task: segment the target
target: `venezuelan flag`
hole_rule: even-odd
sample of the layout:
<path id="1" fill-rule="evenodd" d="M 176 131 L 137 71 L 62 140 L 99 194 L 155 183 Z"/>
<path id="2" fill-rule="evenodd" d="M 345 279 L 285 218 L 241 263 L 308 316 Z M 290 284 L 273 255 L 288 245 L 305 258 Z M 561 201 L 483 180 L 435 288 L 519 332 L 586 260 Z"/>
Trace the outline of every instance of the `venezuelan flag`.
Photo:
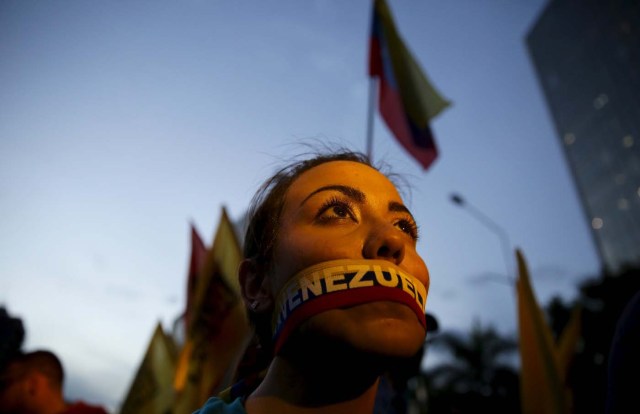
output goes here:
<path id="1" fill-rule="evenodd" d="M 451 104 L 449 101 L 442 97 L 429 82 L 421 69 L 397 33 L 391 12 L 384 0 L 374 0 L 374 5 L 370 40 L 369 73 L 370 77 L 379 79 L 379 109 L 385 122 L 400 144 L 427 170 L 439 154 L 429 123 L 430 120 Z"/>

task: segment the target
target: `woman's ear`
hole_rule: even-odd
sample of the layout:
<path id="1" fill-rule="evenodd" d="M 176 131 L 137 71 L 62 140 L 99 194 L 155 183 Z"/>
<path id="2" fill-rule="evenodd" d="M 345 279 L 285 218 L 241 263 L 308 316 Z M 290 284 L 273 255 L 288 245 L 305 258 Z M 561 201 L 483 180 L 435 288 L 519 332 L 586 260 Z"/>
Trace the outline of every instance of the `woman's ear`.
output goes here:
<path id="1" fill-rule="evenodd" d="M 274 299 L 269 287 L 268 279 L 262 266 L 257 263 L 255 259 L 243 259 L 239 268 L 239 279 L 242 296 L 246 306 L 254 312 L 260 312 L 270 308 L 273 305 Z"/>

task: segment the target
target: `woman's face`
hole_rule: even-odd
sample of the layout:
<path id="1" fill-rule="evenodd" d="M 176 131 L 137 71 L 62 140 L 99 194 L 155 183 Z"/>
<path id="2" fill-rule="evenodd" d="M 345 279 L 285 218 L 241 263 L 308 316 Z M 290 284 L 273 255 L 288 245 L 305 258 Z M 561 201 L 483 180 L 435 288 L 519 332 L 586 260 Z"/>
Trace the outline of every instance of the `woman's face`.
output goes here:
<path id="1" fill-rule="evenodd" d="M 364 164 L 348 161 L 332 161 L 317 166 L 301 174 L 291 185 L 286 194 L 270 274 L 270 286 L 274 297 L 288 280 L 298 272 L 317 263 L 339 259 L 367 259 L 388 260 L 423 283 L 428 291 L 429 275 L 426 265 L 416 251 L 417 229 L 412 215 L 404 205 L 395 187 L 383 174 Z M 380 301 L 345 308 L 326 311 L 307 320 L 299 329 L 308 330 L 349 343 L 356 348 L 384 354 L 407 356 L 414 354 L 423 344 L 425 332 L 414 312 L 407 306 L 393 301 Z"/>

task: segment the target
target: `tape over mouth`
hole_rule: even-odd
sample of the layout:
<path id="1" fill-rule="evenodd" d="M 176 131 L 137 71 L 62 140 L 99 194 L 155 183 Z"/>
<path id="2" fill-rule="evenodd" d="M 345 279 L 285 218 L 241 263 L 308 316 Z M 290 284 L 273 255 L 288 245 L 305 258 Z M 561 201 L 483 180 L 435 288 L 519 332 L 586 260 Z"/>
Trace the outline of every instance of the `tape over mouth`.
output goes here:
<path id="1" fill-rule="evenodd" d="M 391 301 L 405 304 L 413 310 L 420 324 L 426 329 L 426 320 L 425 316 L 427 289 L 418 279 L 402 270 L 391 262 L 380 260 L 358 260 L 344 259 L 319 263 L 299 272 L 287 282 L 278 295 L 272 319 L 272 330 L 276 354 L 295 328 L 310 317 L 327 310 L 349 307 L 377 301 Z"/>

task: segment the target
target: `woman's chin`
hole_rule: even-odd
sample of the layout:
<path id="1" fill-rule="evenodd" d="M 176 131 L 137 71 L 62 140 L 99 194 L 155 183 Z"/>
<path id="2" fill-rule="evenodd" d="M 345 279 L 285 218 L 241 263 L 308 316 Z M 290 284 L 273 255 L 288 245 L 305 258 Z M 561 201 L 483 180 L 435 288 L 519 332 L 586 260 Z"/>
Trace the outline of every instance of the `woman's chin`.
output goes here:
<path id="1" fill-rule="evenodd" d="M 368 323 L 363 323 L 359 332 L 354 332 L 349 339 L 352 346 L 366 352 L 393 357 L 410 357 L 421 351 L 425 338 L 425 330 L 419 323 L 415 322 L 400 321 L 396 319 L 384 319 Z"/>
<path id="2" fill-rule="evenodd" d="M 413 310 L 406 306 L 398 303 L 386 301 L 360 305 L 344 309 L 337 309 L 324 312 L 309 319 L 304 325 L 304 330 L 309 330 L 337 341 L 363 352 L 392 357 L 410 357 L 421 351 L 425 338 L 425 329 L 419 322 Z"/>

